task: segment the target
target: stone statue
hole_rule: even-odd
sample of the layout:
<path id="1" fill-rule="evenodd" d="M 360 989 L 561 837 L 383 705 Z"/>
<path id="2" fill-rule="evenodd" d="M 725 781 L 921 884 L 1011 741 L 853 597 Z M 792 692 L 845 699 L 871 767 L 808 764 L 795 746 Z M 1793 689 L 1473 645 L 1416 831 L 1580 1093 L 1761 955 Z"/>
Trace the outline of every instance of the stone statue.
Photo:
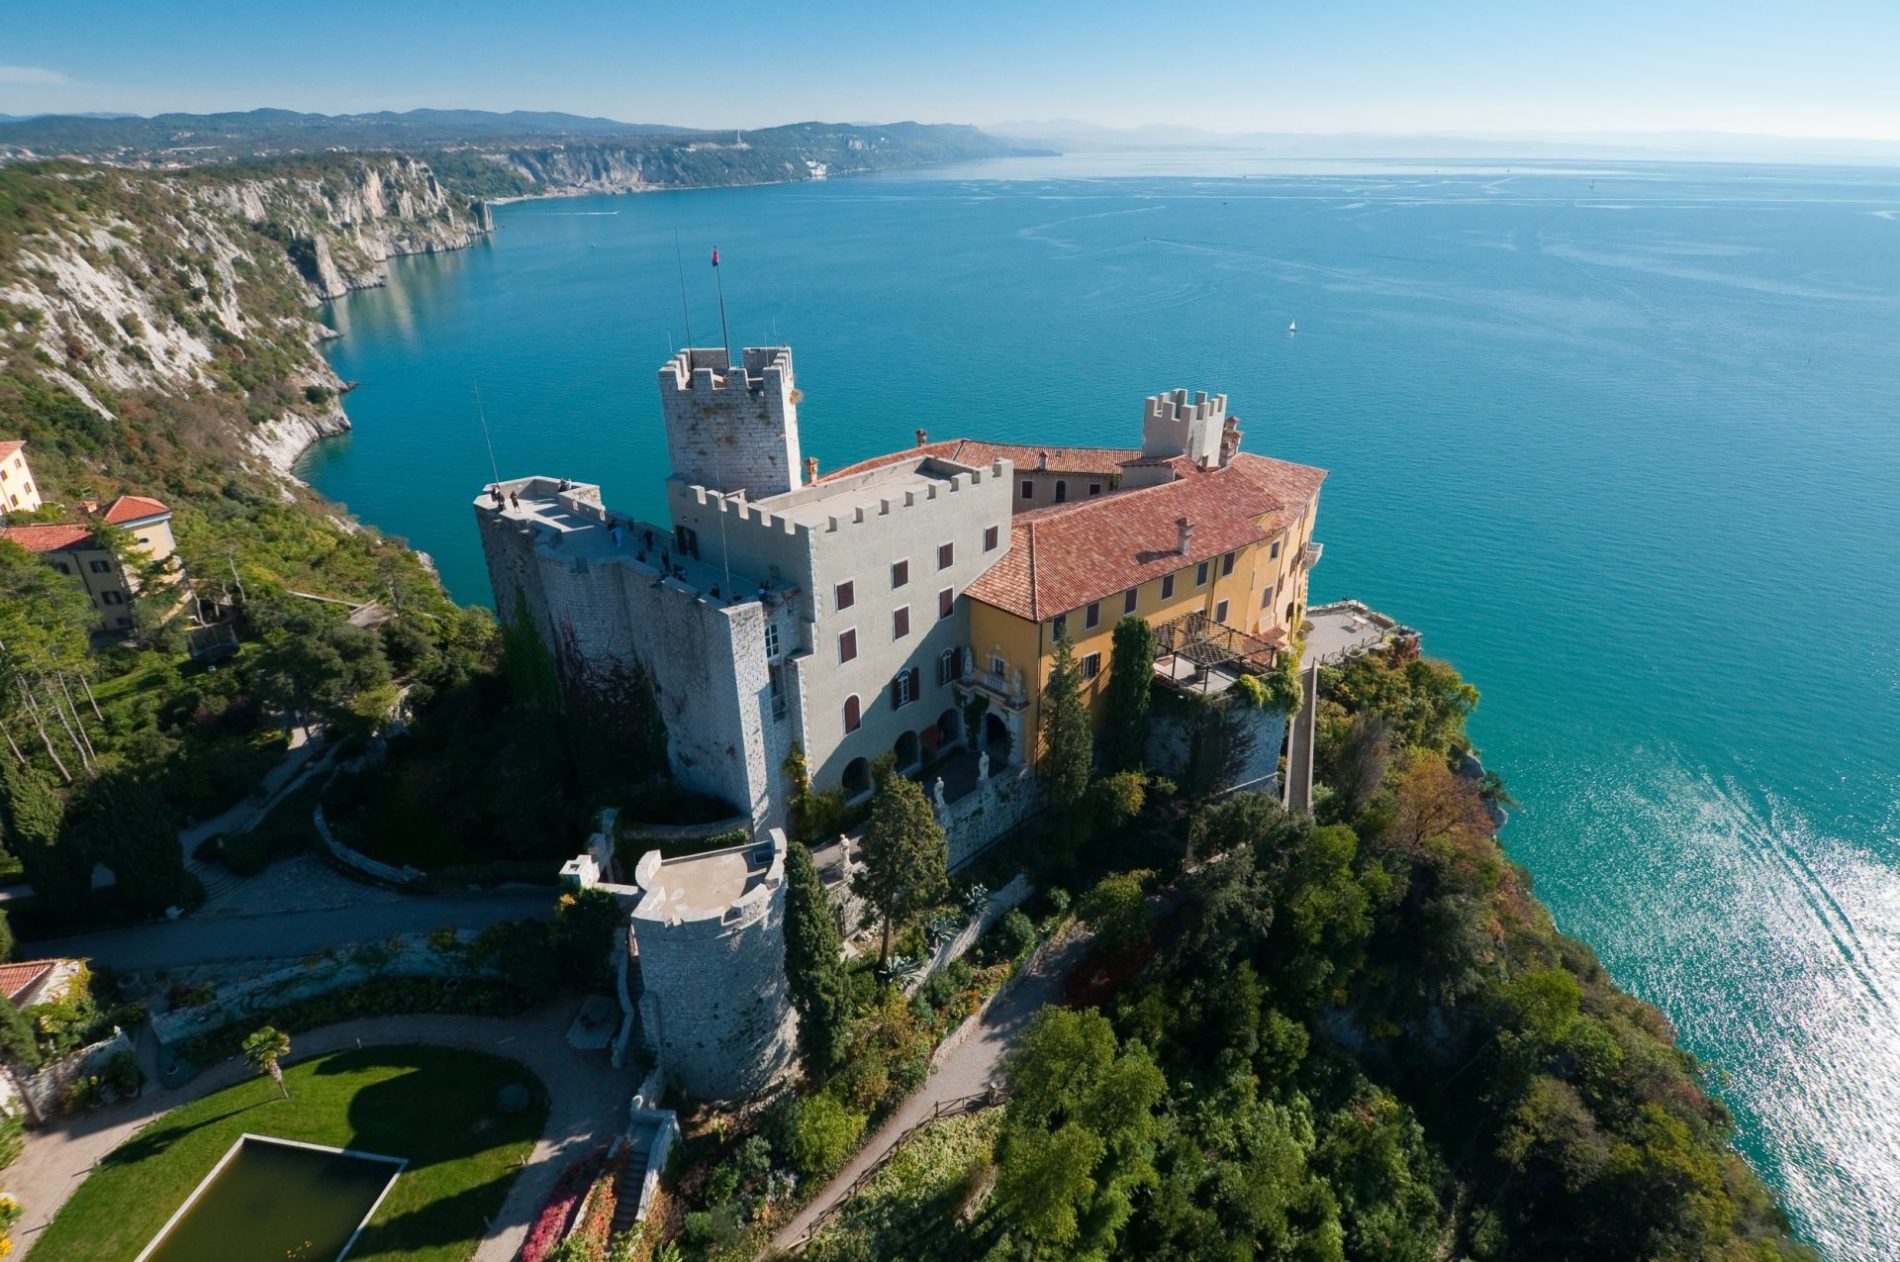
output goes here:
<path id="1" fill-rule="evenodd" d="M 1020 698 L 1024 695 L 1023 690 L 1023 677 L 1021 669 L 1017 668 L 1013 671 L 1011 683 L 1011 697 Z"/>
<path id="2" fill-rule="evenodd" d="M 979 783 L 987 783 L 990 777 L 990 756 L 987 750 L 980 751 L 978 762 L 978 777 Z"/>
<path id="3" fill-rule="evenodd" d="M 945 797 L 945 783 L 943 777 L 939 776 L 936 780 L 933 789 L 933 797 L 936 808 L 940 811 L 947 810 L 947 803 Z"/>

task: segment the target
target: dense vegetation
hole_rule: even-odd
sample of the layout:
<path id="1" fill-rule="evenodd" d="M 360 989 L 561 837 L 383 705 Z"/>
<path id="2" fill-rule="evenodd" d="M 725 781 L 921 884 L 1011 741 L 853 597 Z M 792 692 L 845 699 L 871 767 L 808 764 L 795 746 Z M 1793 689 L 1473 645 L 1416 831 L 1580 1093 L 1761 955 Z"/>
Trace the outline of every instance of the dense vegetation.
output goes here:
<path id="1" fill-rule="evenodd" d="M 1008 1063 L 1012 1095 L 996 1149 L 995 1187 L 972 1232 L 937 1257 L 1044 1258 L 1738 1259 L 1808 1258 L 1756 1176 L 1727 1145 L 1732 1123 L 1656 1010 L 1618 991 L 1586 947 L 1560 934 L 1494 840 L 1487 782 L 1463 775 L 1464 717 L 1477 696 L 1451 669 L 1400 648 L 1327 671 L 1324 767 L 1360 783 L 1350 794 L 1334 783 L 1320 822 L 1289 817 L 1267 798 L 1242 794 L 1198 811 L 1188 826 L 1202 864 L 1178 883 L 1179 911 L 1151 931 L 1162 945 L 1152 964 L 1100 1009 L 1045 1009 Z M 1124 917 L 1114 951 L 1130 952 L 1126 891 L 1110 891 L 1103 903 Z"/>

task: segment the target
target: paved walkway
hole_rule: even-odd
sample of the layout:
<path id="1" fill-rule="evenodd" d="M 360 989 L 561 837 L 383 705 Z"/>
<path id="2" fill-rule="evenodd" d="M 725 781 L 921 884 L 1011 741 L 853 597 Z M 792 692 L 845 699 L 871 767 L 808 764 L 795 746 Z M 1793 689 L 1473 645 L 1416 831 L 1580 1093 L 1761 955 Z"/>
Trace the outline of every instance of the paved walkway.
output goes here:
<path id="1" fill-rule="evenodd" d="M 856 1180 L 900 1141 L 911 1128 L 931 1115 L 939 1105 L 982 1092 L 1000 1077 L 1001 1063 L 1040 1008 L 1059 999 L 1063 980 L 1084 956 L 1092 936 L 1078 925 L 1054 943 L 971 1020 L 976 1024 L 925 1082 L 891 1117 L 825 1189 L 773 1238 L 771 1249 L 787 1249 L 849 1193 Z"/>
<path id="2" fill-rule="evenodd" d="M 522 1062 L 545 1083 L 551 1104 L 548 1122 L 527 1166 L 519 1173 L 474 1262 L 511 1262 L 559 1174 L 569 1161 L 626 1128 L 628 1101 L 636 1085 L 629 1071 L 612 1070 L 604 1053 L 576 1053 L 564 1039 L 575 1005 L 565 1000 L 516 1018 L 415 1015 L 348 1022 L 294 1036 L 292 1062 L 357 1045 L 420 1043 L 486 1051 Z M 143 1127 L 168 1110 L 253 1076 L 240 1060 L 214 1067 L 181 1089 L 149 1089 L 140 1098 L 60 1122 L 54 1128 L 28 1133 L 22 1158 L 3 1175 L 6 1186 L 23 1204 L 24 1214 L 15 1235 L 28 1249 L 95 1164 Z"/>

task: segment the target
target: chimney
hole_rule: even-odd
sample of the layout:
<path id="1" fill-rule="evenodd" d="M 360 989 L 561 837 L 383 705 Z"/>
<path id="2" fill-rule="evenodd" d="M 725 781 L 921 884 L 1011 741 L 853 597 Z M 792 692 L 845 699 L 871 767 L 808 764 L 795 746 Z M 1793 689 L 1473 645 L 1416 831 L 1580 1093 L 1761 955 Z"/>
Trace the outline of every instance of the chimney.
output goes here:
<path id="1" fill-rule="evenodd" d="M 920 448 L 927 444 L 927 431 L 922 428 L 916 428 L 915 433 L 916 445 Z"/>
<path id="2" fill-rule="evenodd" d="M 805 457 L 803 461 L 806 484 L 814 484 L 818 479 L 818 472 L 819 462 L 815 456 Z"/>
<path id="3" fill-rule="evenodd" d="M 1189 554 L 1193 535 L 1193 524 L 1187 516 L 1182 516 L 1177 520 L 1178 542 L 1178 550 L 1181 555 L 1185 556 Z"/>

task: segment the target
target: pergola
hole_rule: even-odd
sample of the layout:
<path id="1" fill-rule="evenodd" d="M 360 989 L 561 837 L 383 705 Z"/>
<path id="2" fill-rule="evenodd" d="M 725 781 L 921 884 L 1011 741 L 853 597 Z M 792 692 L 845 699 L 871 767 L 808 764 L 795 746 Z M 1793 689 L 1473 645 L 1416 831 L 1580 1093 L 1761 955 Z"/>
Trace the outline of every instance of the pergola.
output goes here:
<path id="1" fill-rule="evenodd" d="M 1274 643 L 1215 621 L 1199 610 L 1157 627 L 1156 675 L 1173 688 L 1210 693 L 1225 691 L 1242 673 L 1261 674 L 1272 668 L 1279 650 Z"/>

